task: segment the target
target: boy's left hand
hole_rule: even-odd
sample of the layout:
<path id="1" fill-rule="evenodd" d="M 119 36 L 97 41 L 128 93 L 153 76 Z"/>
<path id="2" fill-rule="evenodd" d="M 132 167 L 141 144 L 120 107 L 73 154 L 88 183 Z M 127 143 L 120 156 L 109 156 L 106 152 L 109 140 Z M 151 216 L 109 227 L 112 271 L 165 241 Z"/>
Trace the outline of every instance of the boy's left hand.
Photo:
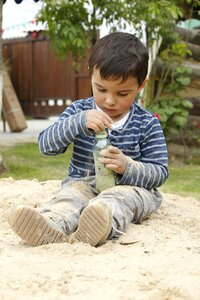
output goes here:
<path id="1" fill-rule="evenodd" d="M 99 160 L 105 164 L 107 168 L 117 173 L 122 175 L 125 171 L 128 162 L 128 158 L 123 154 L 121 150 L 116 147 L 112 146 L 109 146 L 108 148 L 101 150 L 100 154 L 100 158 Z"/>

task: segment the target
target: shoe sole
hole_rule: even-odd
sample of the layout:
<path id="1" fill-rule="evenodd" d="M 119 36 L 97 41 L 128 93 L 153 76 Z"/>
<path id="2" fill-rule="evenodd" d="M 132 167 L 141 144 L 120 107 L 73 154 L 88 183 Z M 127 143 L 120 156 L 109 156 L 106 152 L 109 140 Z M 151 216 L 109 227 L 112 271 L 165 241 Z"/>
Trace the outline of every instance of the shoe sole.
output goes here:
<path id="1" fill-rule="evenodd" d="M 62 232 L 54 228 L 50 225 L 45 217 L 43 217 L 41 213 L 34 209 L 29 207 L 20 206 L 15 209 L 9 214 L 8 219 L 10 225 L 14 232 L 21 238 L 33 246 L 37 246 L 44 245 L 50 243 L 59 243 L 65 241 L 67 236 Z"/>
<path id="2" fill-rule="evenodd" d="M 112 224 L 112 214 L 111 212 L 106 205 L 100 204 L 101 205 L 97 204 L 92 205 L 92 204 L 85 209 L 83 211 L 81 215 L 79 224 L 78 228 L 75 233 L 73 233 L 70 239 L 70 243 L 79 242 L 89 243 L 92 246 L 99 246 L 106 242 L 108 236 L 111 230 Z"/>

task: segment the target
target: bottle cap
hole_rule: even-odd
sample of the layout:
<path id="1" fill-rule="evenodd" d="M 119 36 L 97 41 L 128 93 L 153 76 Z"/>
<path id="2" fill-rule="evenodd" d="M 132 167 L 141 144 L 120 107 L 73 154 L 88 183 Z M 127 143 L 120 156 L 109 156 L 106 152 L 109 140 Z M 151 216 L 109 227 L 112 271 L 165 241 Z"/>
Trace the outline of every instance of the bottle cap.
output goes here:
<path id="1" fill-rule="evenodd" d="M 108 134 L 107 133 L 105 129 L 104 131 L 98 132 L 96 135 L 96 137 L 101 138 L 107 137 Z"/>

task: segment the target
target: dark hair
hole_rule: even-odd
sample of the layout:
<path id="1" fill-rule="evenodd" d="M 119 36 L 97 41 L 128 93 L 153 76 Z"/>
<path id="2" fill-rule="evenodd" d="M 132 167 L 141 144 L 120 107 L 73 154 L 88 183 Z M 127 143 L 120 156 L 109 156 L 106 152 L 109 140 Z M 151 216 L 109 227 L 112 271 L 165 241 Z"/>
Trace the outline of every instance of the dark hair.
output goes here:
<path id="1" fill-rule="evenodd" d="M 117 79 L 122 78 L 122 82 L 126 81 L 130 77 L 136 77 L 140 86 L 145 79 L 147 75 L 148 69 L 148 54 L 147 50 L 142 42 L 134 35 L 128 33 L 120 32 L 115 32 L 105 36 L 96 42 L 96 43 L 92 49 L 89 61 L 89 71 L 91 76 L 95 67 L 96 68 L 99 69 L 101 77 L 104 79 L 108 79 L 110 78 Z"/>

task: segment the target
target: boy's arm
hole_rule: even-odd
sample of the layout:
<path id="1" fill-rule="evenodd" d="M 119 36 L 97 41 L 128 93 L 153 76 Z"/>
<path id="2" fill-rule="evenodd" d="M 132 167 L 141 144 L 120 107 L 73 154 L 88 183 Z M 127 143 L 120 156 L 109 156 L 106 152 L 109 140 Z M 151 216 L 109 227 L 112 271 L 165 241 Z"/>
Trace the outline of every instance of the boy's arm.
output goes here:
<path id="1" fill-rule="evenodd" d="M 130 158 L 128 158 L 128 162 L 125 171 L 123 175 L 118 177 L 118 184 L 125 185 L 133 185 L 146 188 L 148 189 L 155 188 L 160 186 L 164 183 L 168 176 L 168 172 L 167 167 L 153 163 L 147 163 L 135 161 Z"/>
<path id="2" fill-rule="evenodd" d="M 143 187 L 149 189 L 158 187 L 162 185 L 168 177 L 168 173 L 167 166 L 161 165 L 154 163 L 148 163 L 140 161 L 136 161 L 129 157 L 124 155 L 118 148 L 110 146 L 110 149 L 106 151 L 102 150 L 101 153 L 103 156 L 99 159 L 104 163 L 105 163 L 107 167 L 117 173 L 117 183 L 121 185 L 129 185 Z M 112 159 L 110 155 L 110 154 L 112 154 Z"/>
<path id="3" fill-rule="evenodd" d="M 129 157 L 123 154 L 121 150 L 117 148 L 112 146 L 106 151 L 102 150 L 101 153 L 103 157 L 102 157 L 101 161 L 106 164 L 107 167 L 117 173 L 117 180 L 118 184 L 123 185 L 129 185 L 143 187 L 149 189 L 158 187 L 162 185 L 165 181 L 168 176 L 168 164 L 167 149 L 165 140 L 160 124 L 157 119 L 152 119 L 144 128 L 142 136 L 140 142 L 140 147 L 141 157 L 140 161 L 136 161 Z"/>
<path id="4" fill-rule="evenodd" d="M 75 104 L 73 104 L 64 111 L 56 122 L 40 133 L 38 139 L 40 151 L 44 154 L 49 155 L 56 155 L 65 152 L 70 144 L 74 142 L 77 138 L 79 136 L 85 137 L 97 132 L 101 131 L 105 129 L 105 127 L 112 129 L 111 125 L 112 119 L 108 115 L 103 112 L 92 109 L 85 110 L 77 109 Z"/>
<path id="5" fill-rule="evenodd" d="M 127 184 L 134 185 L 150 189 L 151 188 L 155 188 L 160 186 L 164 183 L 168 176 L 168 155 L 166 143 L 164 135 L 160 124 L 157 118 L 154 117 L 143 129 L 142 137 L 140 143 L 141 161 L 136 161 L 132 159 L 128 158 L 128 159 L 125 171 L 122 176 L 119 180 L 119 184 Z"/>
<path id="6" fill-rule="evenodd" d="M 75 107 L 72 103 L 72 105 L 66 109 L 55 123 L 44 130 L 40 133 L 38 138 L 39 148 L 42 153 L 48 155 L 56 155 L 65 152 L 70 144 L 74 142 L 74 141 L 78 135 L 87 136 L 90 134 L 89 130 L 84 126 L 86 117 L 86 111 L 79 111 L 77 112 Z"/>

